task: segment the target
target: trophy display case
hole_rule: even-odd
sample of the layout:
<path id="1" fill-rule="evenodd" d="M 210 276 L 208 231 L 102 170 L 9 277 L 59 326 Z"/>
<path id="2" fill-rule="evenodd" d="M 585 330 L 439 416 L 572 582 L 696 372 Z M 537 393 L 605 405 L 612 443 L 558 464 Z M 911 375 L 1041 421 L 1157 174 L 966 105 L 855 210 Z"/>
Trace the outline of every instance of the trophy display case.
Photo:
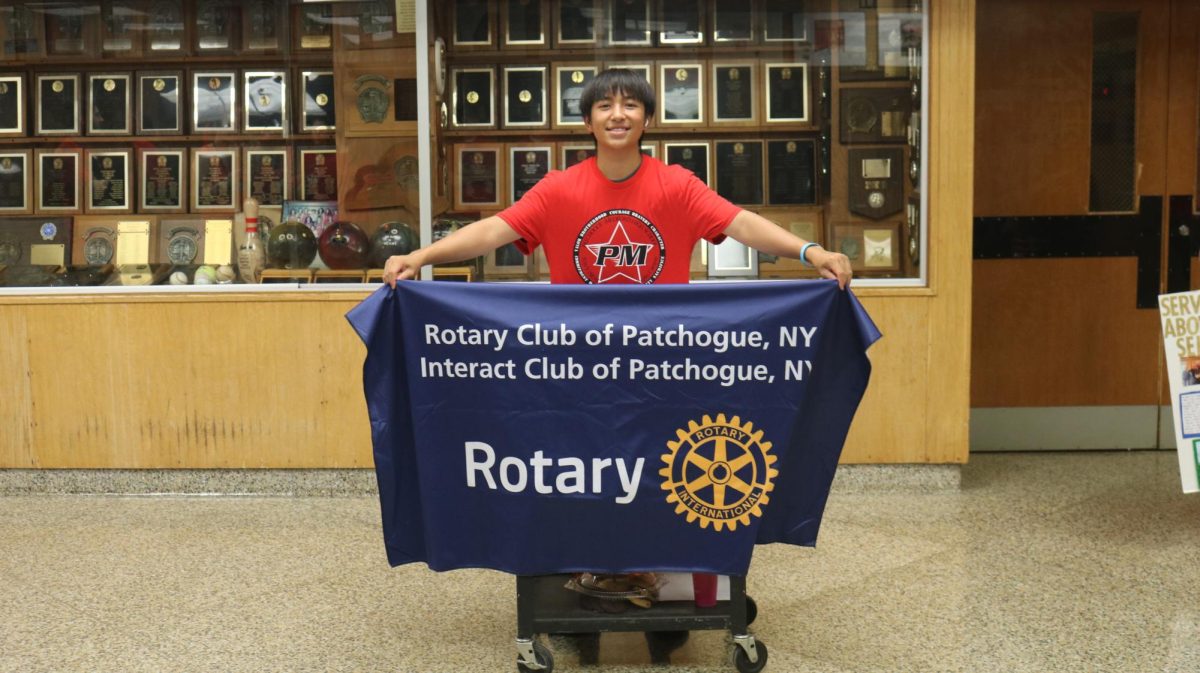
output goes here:
<path id="1" fill-rule="evenodd" d="M 798 236 L 848 254 L 858 277 L 908 279 L 921 277 L 921 71 L 925 9 L 921 0 L 687 0 L 679 3 L 644 0 L 457 0 L 429 4 L 435 67 L 430 72 L 444 115 L 434 115 L 435 156 L 450 156 L 452 171 L 433 173 L 451 198 L 435 203 L 434 218 L 448 209 L 495 212 L 512 204 L 549 170 L 565 170 L 595 155 L 594 142 L 586 129 L 579 98 L 589 82 L 606 68 L 628 68 L 645 77 L 656 97 L 656 111 L 643 141 L 643 152 L 668 164 L 680 164 L 732 203 L 759 213 Z M 693 277 L 814 277 L 817 273 L 797 260 L 760 258 L 737 246 L 718 249 L 705 242 L 693 260 Z M 497 253 L 483 267 L 485 279 L 545 277 L 536 260 L 521 268 L 511 254 Z"/>

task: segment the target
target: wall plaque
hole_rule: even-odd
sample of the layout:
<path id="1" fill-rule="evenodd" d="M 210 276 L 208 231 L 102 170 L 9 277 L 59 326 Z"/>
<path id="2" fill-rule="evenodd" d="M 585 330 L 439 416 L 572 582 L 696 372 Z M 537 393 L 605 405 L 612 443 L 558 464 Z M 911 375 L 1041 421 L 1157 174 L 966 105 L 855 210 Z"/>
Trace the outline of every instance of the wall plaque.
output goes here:
<path id="1" fill-rule="evenodd" d="M 850 212 L 872 219 L 882 219 L 900 212 L 904 208 L 903 197 L 904 174 L 906 170 L 903 148 L 871 148 L 867 149 L 850 149 L 848 153 L 848 204 Z"/>
<path id="2" fill-rule="evenodd" d="M 156 73 L 138 73 L 138 131 L 142 134 L 178 134 L 182 132 L 181 98 L 182 94 L 181 81 L 183 75 L 179 72 L 160 72 Z"/>
<path id="3" fill-rule="evenodd" d="M 37 76 L 38 93 L 37 104 L 37 133 L 43 135 L 77 135 L 81 132 L 79 96 L 79 74 L 44 74 Z"/>
<path id="4" fill-rule="evenodd" d="M 74 212 L 80 209 L 80 164 L 81 154 L 79 150 L 39 150 L 36 157 L 38 170 L 37 190 L 38 196 L 36 209 L 40 212 Z"/>
<path id="5" fill-rule="evenodd" d="M 227 211 L 236 210 L 238 204 L 237 195 L 237 151 L 233 149 L 192 149 L 192 209 L 196 211 Z"/>
<path id="6" fill-rule="evenodd" d="M 302 71 L 301 76 L 303 84 L 303 102 L 302 106 L 303 114 L 301 130 L 306 131 L 314 131 L 331 130 L 336 127 L 336 112 L 334 86 L 334 80 L 332 71 Z"/>
<path id="7" fill-rule="evenodd" d="M 712 0 L 711 14 L 713 18 L 712 37 L 715 43 L 746 42 L 753 40 L 753 4 L 742 0 Z"/>
<path id="8" fill-rule="evenodd" d="M 31 154 L 29 150 L 8 150 L 0 152 L 0 213 L 9 214 L 28 214 L 32 209 L 30 198 L 32 180 L 30 158 Z"/>
<path id="9" fill-rule="evenodd" d="M 186 149 L 156 149 L 143 150 L 141 154 L 141 209 L 145 211 L 164 212 L 182 212 L 186 206 L 184 199 L 186 181 Z"/>
<path id="10" fill-rule="evenodd" d="M 228 51 L 234 49 L 238 13 L 235 5 L 227 0 L 195 0 L 194 28 L 196 50 L 202 53 Z"/>
<path id="11" fill-rule="evenodd" d="M 550 146 L 515 146 L 508 149 L 509 161 L 508 169 L 509 175 L 509 197 L 511 203 L 515 203 L 550 171 L 553 152 Z"/>
<path id="12" fill-rule="evenodd" d="M 248 131 L 283 131 L 287 125 L 287 110 L 286 73 L 282 71 L 246 71 L 244 75 L 244 111 L 243 130 Z"/>
<path id="13" fill-rule="evenodd" d="M 508 127 L 544 127 L 548 124 L 547 103 L 547 70 L 545 66 L 530 66 L 526 67 L 504 67 L 503 75 L 505 93 L 504 100 L 504 125 Z"/>
<path id="14" fill-rule="evenodd" d="M 610 45 L 619 46 L 648 46 L 652 44 L 652 36 L 651 9 L 649 0 L 608 0 L 608 41 Z"/>
<path id="15" fill-rule="evenodd" d="M 464 68 L 452 70 L 451 75 L 453 89 L 452 93 L 453 109 L 452 125 L 459 127 L 489 127 L 495 125 L 494 108 L 494 71 L 490 68 Z"/>
<path id="16" fill-rule="evenodd" d="M 809 121 L 809 101 L 808 68 L 807 63 L 767 63 L 764 67 L 765 77 L 766 119 L 767 123 L 803 123 Z"/>
<path id="17" fill-rule="evenodd" d="M 546 26 L 547 10 L 543 0 L 500 0 L 504 9 L 504 45 L 526 47 L 547 45 Z"/>
<path id="18" fill-rule="evenodd" d="M 26 131 L 25 124 L 25 76 L 20 74 L 0 74 L 0 135 L 24 135 Z"/>
<path id="19" fill-rule="evenodd" d="M 555 127 L 584 126 L 583 113 L 580 107 L 580 101 L 583 90 L 587 83 L 596 76 L 598 69 L 595 65 L 555 65 Z"/>
<path id="20" fill-rule="evenodd" d="M 894 87 L 888 88 L 844 87 L 840 93 L 840 141 L 845 144 L 860 143 L 902 143 L 907 141 L 912 99 L 908 87 Z"/>
<path id="21" fill-rule="evenodd" d="M 664 45 L 677 44 L 698 44 L 704 41 L 704 29 L 703 25 L 704 9 L 702 5 L 702 0 L 673 0 L 661 4 L 661 28 L 658 34 L 659 43 Z"/>
<path id="22" fill-rule="evenodd" d="M 597 43 L 598 30 L 600 14 L 598 0 L 560 0 L 555 6 L 555 13 L 554 20 L 556 44 L 563 46 L 584 45 L 591 45 Z"/>
<path id="23" fill-rule="evenodd" d="M 330 148 L 315 148 L 299 150 L 300 164 L 300 201 L 338 201 L 338 181 L 337 150 Z"/>
<path id="24" fill-rule="evenodd" d="M 714 151 L 716 158 L 716 190 L 719 194 L 735 204 L 748 205 L 758 205 L 763 203 L 763 142 L 759 140 L 738 140 L 734 141 L 716 141 Z"/>
<path id="25" fill-rule="evenodd" d="M 774 205 L 794 205 L 815 204 L 817 200 L 816 179 L 816 154 L 815 141 L 811 139 L 789 139 L 767 141 L 767 177 L 768 203 Z"/>
<path id="26" fill-rule="evenodd" d="M 244 192 L 248 198 L 256 198 L 261 205 L 275 205 L 282 206 L 284 201 L 291 198 L 289 164 L 288 160 L 289 154 L 287 148 L 247 148 L 245 152 L 245 179 Z"/>
<path id="27" fill-rule="evenodd" d="M 710 177 L 711 173 L 710 164 L 710 148 L 708 142 L 678 141 L 667 141 L 663 142 L 664 150 L 664 159 L 666 164 L 677 164 L 690 171 L 702 182 L 711 186 Z"/>
<path id="28" fill-rule="evenodd" d="M 153 54 L 180 52 L 184 47 L 185 32 L 187 24 L 184 19 L 183 10 L 183 3 L 172 0 L 153 0 L 150 5 L 145 27 L 146 43 L 146 50 Z"/>
<path id="29" fill-rule="evenodd" d="M 132 129 L 131 101 L 132 97 L 131 86 L 132 77 L 129 73 L 89 74 L 89 94 L 88 133 L 97 135 L 106 134 L 118 135 L 131 133 Z"/>
<path id="30" fill-rule="evenodd" d="M 659 78 L 660 90 L 659 95 L 660 123 L 665 125 L 676 124 L 693 125 L 703 123 L 704 117 L 705 98 L 702 66 L 698 64 L 668 64 L 659 64 Z"/>
<path id="31" fill-rule="evenodd" d="M 139 21 L 142 14 L 139 7 L 130 0 L 104 0 L 101 5 L 101 48 L 103 53 L 123 57 L 138 56 L 141 51 L 140 33 L 143 27 Z"/>
<path id="32" fill-rule="evenodd" d="M 455 189 L 454 196 L 455 208 L 464 210 L 502 207 L 504 202 L 502 164 L 502 146 L 497 144 L 455 145 Z"/>
<path id="33" fill-rule="evenodd" d="M 88 182 L 86 209 L 90 212 L 131 212 L 131 150 L 127 149 L 87 150 Z"/>
<path id="34" fill-rule="evenodd" d="M 733 62 L 713 63 L 712 72 L 714 92 L 712 120 L 714 124 L 755 124 L 758 118 L 756 88 L 756 63 L 751 61 Z"/>
<path id="35" fill-rule="evenodd" d="M 234 72 L 194 72 L 193 76 L 192 98 L 193 114 L 192 127 L 194 132 L 234 131 L 236 122 L 237 98 L 235 94 L 236 82 Z"/>
<path id="36" fill-rule="evenodd" d="M 453 27 L 452 44 L 456 47 L 485 47 L 493 45 L 495 40 L 495 32 L 493 28 L 493 14 L 488 0 L 454 0 L 453 7 Z"/>

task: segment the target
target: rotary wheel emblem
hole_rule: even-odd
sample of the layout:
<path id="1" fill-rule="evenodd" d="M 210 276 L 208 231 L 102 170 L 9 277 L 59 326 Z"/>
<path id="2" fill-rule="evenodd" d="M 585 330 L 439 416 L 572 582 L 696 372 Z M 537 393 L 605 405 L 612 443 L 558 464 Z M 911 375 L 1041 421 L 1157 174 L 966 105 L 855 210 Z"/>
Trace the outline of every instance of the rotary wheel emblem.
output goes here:
<path id="1" fill-rule="evenodd" d="M 676 504 L 675 514 L 685 514 L 689 523 L 698 521 L 701 528 L 706 528 L 711 524 L 716 531 L 735 530 L 738 524 L 750 525 L 751 516 L 762 517 L 761 508 L 769 502 L 769 493 L 774 489 L 773 480 L 779 473 L 772 467 L 778 459 L 769 452 L 773 444 L 763 440 L 762 430 L 756 431 L 751 422 L 742 423 L 737 415 L 728 420 L 724 414 L 718 414 L 715 420 L 705 414 L 701 422 L 689 421 L 687 429 L 677 429 L 677 441 L 667 441 L 669 452 L 661 456 L 666 466 L 660 470 L 667 502 Z"/>

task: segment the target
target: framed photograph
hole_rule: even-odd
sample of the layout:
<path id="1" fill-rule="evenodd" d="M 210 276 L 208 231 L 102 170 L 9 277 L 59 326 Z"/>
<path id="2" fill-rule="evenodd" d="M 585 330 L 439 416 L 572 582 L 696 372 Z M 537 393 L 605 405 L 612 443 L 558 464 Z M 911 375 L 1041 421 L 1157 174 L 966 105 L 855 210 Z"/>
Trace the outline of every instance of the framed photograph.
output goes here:
<path id="1" fill-rule="evenodd" d="M 712 41 L 716 44 L 723 44 L 743 42 L 751 42 L 754 38 L 754 4 L 740 0 L 710 0 L 710 14 L 712 18 Z"/>
<path id="2" fill-rule="evenodd" d="M 608 0 L 608 28 L 607 41 L 610 46 L 652 46 L 651 0 Z"/>
<path id="3" fill-rule="evenodd" d="M 187 149 L 165 149 L 155 148 L 140 150 L 140 210 L 144 212 L 177 213 L 186 211 L 187 205 L 184 200 L 186 192 L 187 178 Z"/>
<path id="4" fill-rule="evenodd" d="M 555 4 L 553 21 L 555 42 L 556 46 L 566 47 L 596 45 L 598 41 L 602 16 L 599 0 L 559 0 Z"/>
<path id="5" fill-rule="evenodd" d="M 144 52 L 153 55 L 175 54 L 183 51 L 186 46 L 187 28 L 189 24 L 184 18 L 184 4 L 175 0 L 151 0 L 145 20 L 144 28 L 145 38 Z"/>
<path id="6" fill-rule="evenodd" d="M 183 130 L 181 109 L 183 105 L 182 73 L 177 71 L 147 72 L 138 73 L 138 115 L 138 132 L 145 135 L 168 134 L 182 134 Z"/>
<path id="7" fill-rule="evenodd" d="M 302 83 L 302 107 L 301 131 L 328 131 L 336 129 L 336 114 L 334 80 L 332 71 L 302 71 L 300 79 Z"/>
<path id="8" fill-rule="evenodd" d="M 458 49 L 467 48 L 492 48 L 496 45 L 495 13 L 494 4 L 488 0 L 453 0 L 451 46 Z"/>
<path id="9" fill-rule="evenodd" d="M 554 127 L 584 127 L 583 112 L 579 106 L 583 90 L 587 83 L 596 76 L 599 67 L 594 64 L 554 64 L 554 93 Z"/>
<path id="10" fill-rule="evenodd" d="M 757 61 L 751 60 L 713 62 L 711 70 L 713 89 L 712 112 L 711 124 L 716 125 L 743 126 L 758 124 L 757 71 Z"/>
<path id="11" fill-rule="evenodd" d="M 306 200 L 297 201 L 289 200 L 283 204 L 281 214 L 281 222 L 294 221 L 304 225 L 311 229 L 318 238 L 326 228 L 338 220 L 338 204 L 336 200 L 320 200 L 316 201 Z"/>
<path id="12" fill-rule="evenodd" d="M 587 159 L 596 155 L 596 148 L 594 143 L 560 143 L 558 165 L 564 170 L 584 161 Z"/>
<path id="13" fill-rule="evenodd" d="M 25 106 L 25 78 L 24 74 L 8 73 L 0 73 L 0 136 L 16 136 L 25 135 L 26 131 Z"/>
<path id="14" fill-rule="evenodd" d="M 709 142 L 704 141 L 663 141 L 664 163 L 669 165 L 678 164 L 690 171 L 699 179 L 707 185 L 711 185 L 711 154 Z"/>
<path id="15" fill-rule="evenodd" d="M 192 77 L 192 129 L 194 133 L 213 132 L 230 132 L 236 130 L 237 111 L 236 76 L 234 72 L 193 72 Z"/>
<path id="16" fill-rule="evenodd" d="M 549 14 L 546 0 L 500 0 L 503 34 L 502 47 L 543 47 L 548 45 L 547 19 Z"/>
<path id="17" fill-rule="evenodd" d="M 255 198 L 263 206 L 281 206 L 291 197 L 289 149 L 283 147 L 276 148 L 245 148 L 244 153 L 244 169 L 245 179 L 242 191 L 246 198 Z"/>
<path id="18" fill-rule="evenodd" d="M 303 3 L 292 6 L 293 16 L 292 46 L 294 50 L 298 52 L 321 50 L 327 50 L 332 48 L 334 19 L 332 5 L 325 3 Z"/>
<path id="19" fill-rule="evenodd" d="M 451 70 L 452 96 L 452 125 L 461 128 L 486 128 L 495 126 L 495 108 L 494 101 L 495 95 L 494 68 L 457 68 Z"/>
<path id="20" fill-rule="evenodd" d="M 659 45 L 674 45 L 678 44 L 693 45 L 703 43 L 705 34 L 704 23 L 704 0 L 659 0 L 660 29 L 658 35 Z"/>
<path id="21" fill-rule="evenodd" d="M 47 54 L 55 56 L 84 56 L 95 55 L 95 27 L 90 19 L 95 17 L 81 12 L 68 11 L 44 11 L 45 21 Z"/>
<path id="22" fill-rule="evenodd" d="M 298 152 L 300 172 L 299 179 L 300 201 L 338 201 L 338 158 L 336 149 L 329 147 L 301 148 Z"/>
<path id="23" fill-rule="evenodd" d="M 518 145 L 508 147 L 508 195 L 510 203 L 515 203 L 527 192 L 531 189 L 552 169 L 553 153 L 553 148 L 548 145 L 527 146 Z"/>
<path id="24" fill-rule="evenodd" d="M 31 172 L 31 150 L 2 150 L 0 154 L 0 213 L 10 215 L 32 213 L 31 192 L 32 181 Z"/>
<path id="25" fill-rule="evenodd" d="M 485 255 L 484 272 L 485 278 L 491 280 L 527 280 L 532 278 L 533 268 L 533 261 L 532 256 L 527 256 L 520 251 L 514 243 L 509 243 Z"/>
<path id="26" fill-rule="evenodd" d="M 132 113 L 132 75 L 128 73 L 88 74 L 89 105 L 88 110 L 88 134 L 97 135 L 129 135 L 133 130 Z"/>
<path id="27" fill-rule="evenodd" d="M 80 200 L 81 150 L 36 150 L 36 160 L 37 164 L 36 211 L 40 213 L 51 213 L 68 214 L 80 212 Z"/>
<path id="28" fill-rule="evenodd" d="M 502 71 L 504 90 L 504 108 L 503 119 L 505 127 L 522 128 L 546 128 L 550 120 L 547 109 L 548 97 L 547 66 L 505 66 Z"/>
<path id="29" fill-rule="evenodd" d="M 0 52 L 6 60 L 24 61 L 35 60 L 45 55 L 43 13 L 36 10 L 31 3 L 14 2 L 0 8 L 0 22 L 4 28 Z"/>
<path id="30" fill-rule="evenodd" d="M 729 140 L 714 142 L 714 148 L 716 171 L 715 180 L 717 193 L 737 205 L 760 205 L 764 203 L 764 172 L 763 140 Z"/>
<path id="31" fill-rule="evenodd" d="M 808 123 L 810 119 L 810 96 L 808 76 L 808 64 L 801 62 L 764 63 L 765 114 L 767 123 Z"/>
<path id="32" fill-rule="evenodd" d="M 287 128 L 287 93 L 286 89 L 287 73 L 283 71 L 245 71 L 243 75 L 244 109 L 243 130 L 247 132 L 278 132 Z"/>
<path id="33" fill-rule="evenodd" d="M 41 135 L 77 135 L 81 134 L 80 113 L 80 76 L 76 74 L 38 74 L 37 79 L 37 113 L 36 134 Z"/>
<path id="34" fill-rule="evenodd" d="M 810 138 L 806 139 L 767 140 L 767 203 L 773 205 L 807 205 L 817 203 L 816 141 Z"/>
<path id="35" fill-rule="evenodd" d="M 504 194 L 505 185 L 503 147 L 499 144 L 459 144 L 454 146 L 454 208 L 460 210 L 498 209 L 505 205 Z"/>
<path id="36" fill-rule="evenodd" d="M 698 125 L 704 123 L 705 94 L 704 87 L 704 69 L 700 63 L 663 63 L 658 66 L 659 90 L 659 112 L 657 116 L 660 125 Z"/>
<path id="37" fill-rule="evenodd" d="M 85 152 L 87 171 L 87 198 L 85 202 L 85 211 L 92 213 L 125 213 L 132 212 L 132 187 L 131 178 L 132 149 L 90 149 Z"/>
<path id="38" fill-rule="evenodd" d="M 249 0 L 242 3 L 242 18 L 241 23 L 243 30 L 241 45 L 242 51 L 256 53 L 271 53 L 283 51 L 285 45 L 288 2 L 284 0 Z"/>
<path id="39" fill-rule="evenodd" d="M 766 43 L 778 43 L 805 42 L 809 40 L 808 25 L 810 21 L 810 16 L 808 8 L 808 0 L 764 0 L 763 11 L 763 38 Z"/>
<path id="40" fill-rule="evenodd" d="M 834 249 L 848 256 L 853 270 L 860 271 L 891 272 L 900 271 L 900 222 L 862 225 L 858 224 L 834 224 Z"/>
<path id="41" fill-rule="evenodd" d="M 908 87 L 869 88 L 865 87 L 842 87 L 840 94 L 840 110 L 839 139 L 844 144 L 904 143 L 908 141 L 908 123 L 912 108 L 912 98 Z"/>
<path id="42" fill-rule="evenodd" d="M 193 148 L 192 153 L 191 173 L 192 195 L 192 210 L 196 212 L 208 212 L 213 211 L 224 212 L 235 211 L 240 206 L 237 193 L 238 179 L 238 150 L 231 148 L 213 148 L 201 149 Z"/>
<path id="43" fill-rule="evenodd" d="M 233 51 L 238 43 L 236 36 L 239 21 L 238 2 L 231 0 L 195 0 L 193 20 L 194 30 L 194 48 L 199 54 Z"/>
<path id="44" fill-rule="evenodd" d="M 133 0 L 103 0 L 100 5 L 101 51 L 105 56 L 110 55 L 123 58 L 140 56 L 142 49 L 141 33 L 144 27 L 141 22 L 142 7 Z"/>
<path id="45" fill-rule="evenodd" d="M 727 238 L 719 244 L 703 241 L 708 250 L 707 258 L 708 264 L 708 277 L 713 278 L 757 278 L 759 274 L 758 256 L 757 251 L 731 238 Z"/>

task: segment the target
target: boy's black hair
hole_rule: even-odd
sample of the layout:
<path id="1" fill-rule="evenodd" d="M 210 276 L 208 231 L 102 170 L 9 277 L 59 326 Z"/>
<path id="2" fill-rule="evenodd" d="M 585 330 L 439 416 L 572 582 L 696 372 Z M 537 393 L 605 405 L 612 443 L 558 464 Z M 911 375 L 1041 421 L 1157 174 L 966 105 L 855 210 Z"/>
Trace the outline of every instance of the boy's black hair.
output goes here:
<path id="1" fill-rule="evenodd" d="M 639 101 L 644 105 L 647 119 L 653 117 L 656 106 L 654 91 L 643 75 L 626 68 L 611 68 L 600 73 L 585 86 L 580 99 L 580 109 L 585 119 L 590 118 L 591 110 L 596 101 L 617 94 Z"/>

